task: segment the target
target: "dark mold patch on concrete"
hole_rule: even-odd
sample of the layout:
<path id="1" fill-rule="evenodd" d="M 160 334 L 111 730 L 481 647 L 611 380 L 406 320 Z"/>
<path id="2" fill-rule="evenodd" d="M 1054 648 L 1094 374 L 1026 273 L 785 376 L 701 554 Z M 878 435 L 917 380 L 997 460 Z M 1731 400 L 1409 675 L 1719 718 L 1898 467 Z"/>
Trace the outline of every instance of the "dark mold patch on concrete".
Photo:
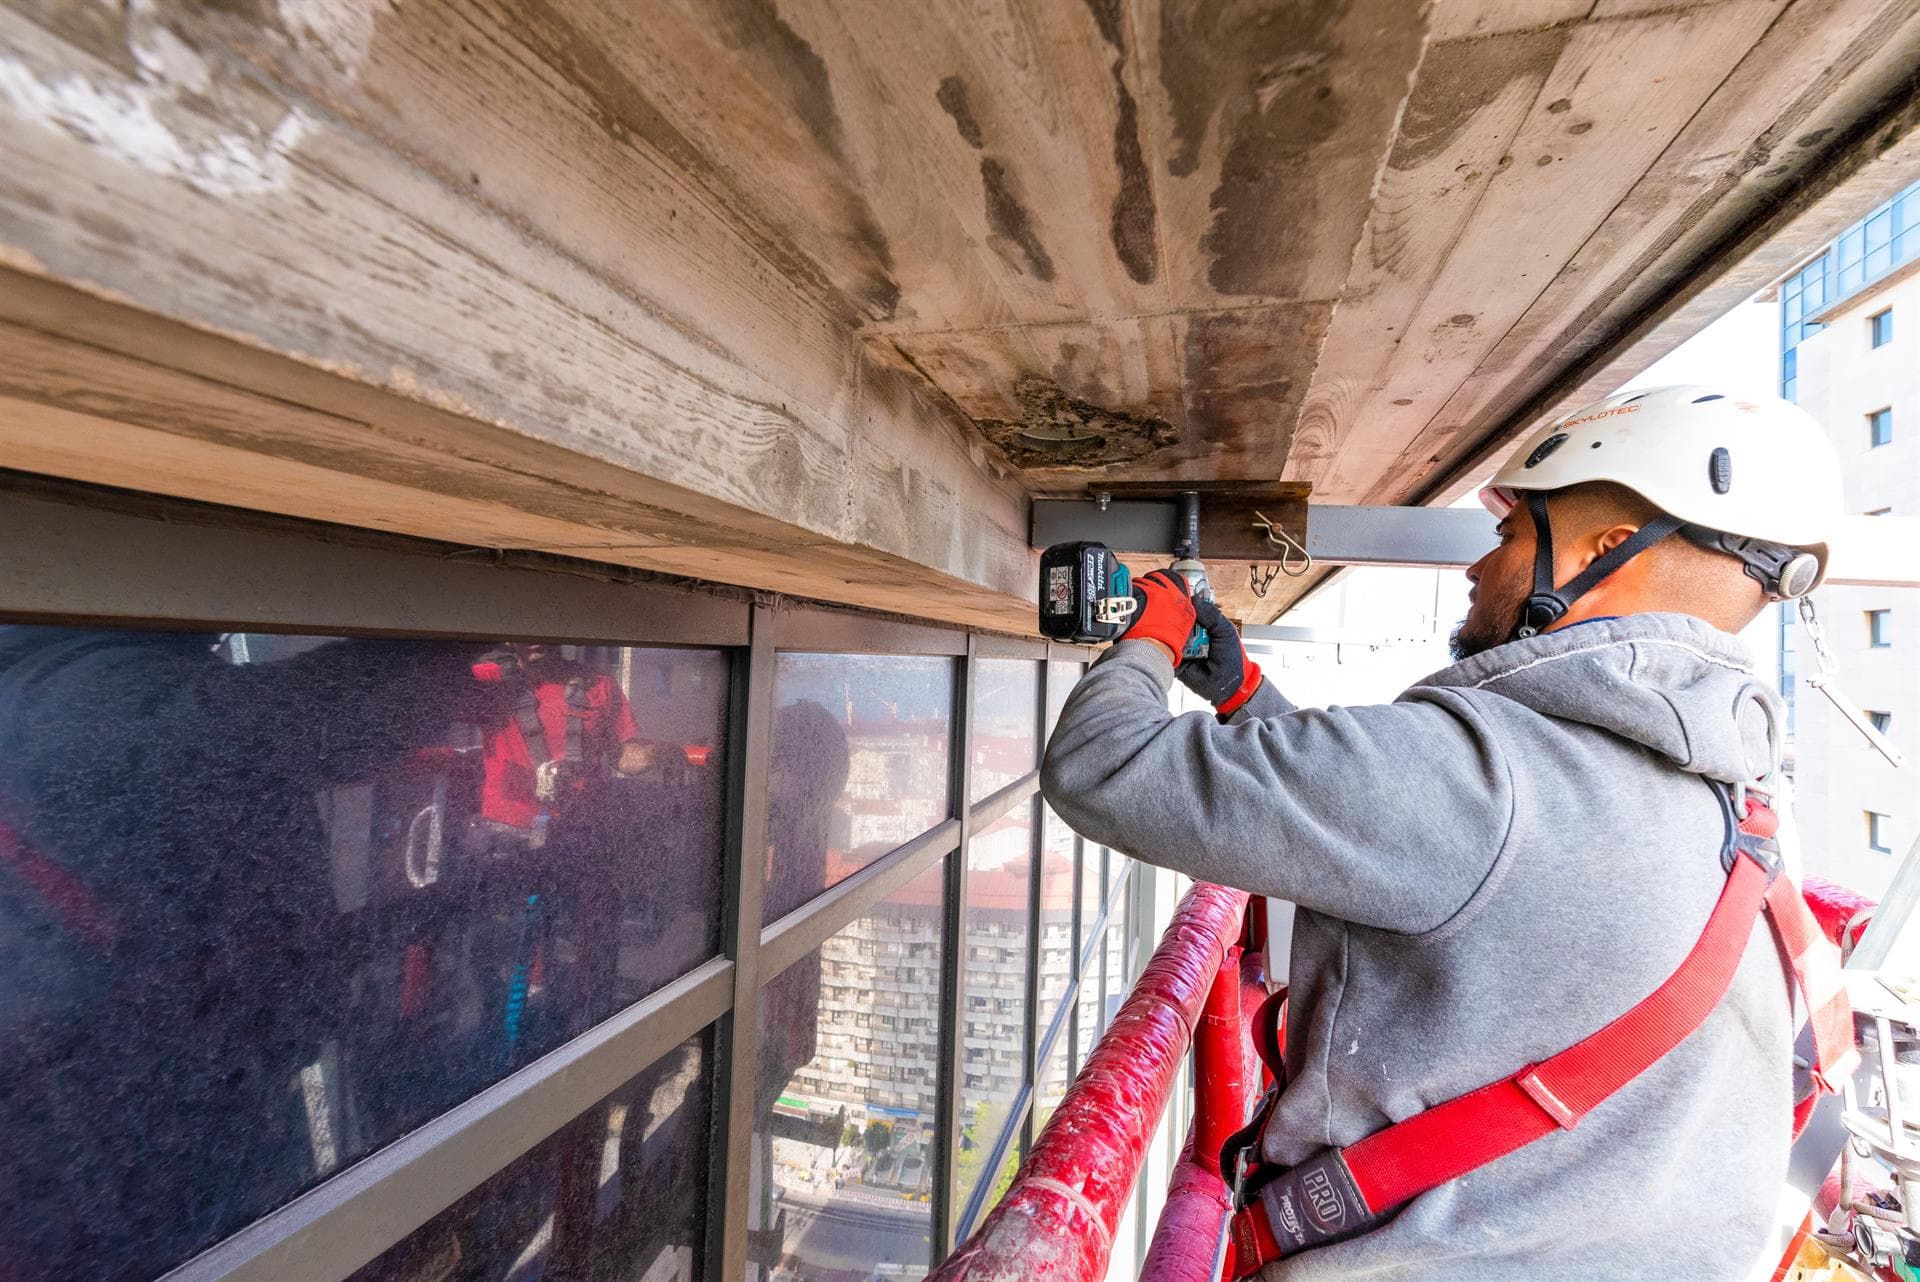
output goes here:
<path id="1" fill-rule="evenodd" d="M 1111 211 L 1109 234 L 1116 253 L 1132 281 L 1147 285 L 1157 277 L 1159 259 L 1154 196 L 1140 138 L 1137 104 L 1125 80 L 1127 50 L 1119 0 L 1086 0 L 1103 39 L 1116 53 L 1110 68 L 1116 95 L 1116 119 L 1113 142 L 1113 154 L 1119 184 Z"/>
<path id="2" fill-rule="evenodd" d="M 1190 320 L 1182 356 L 1187 443 L 1191 449 L 1206 444 L 1213 452 L 1217 475 L 1228 477 L 1278 476 L 1291 448 L 1305 396 L 1332 314 L 1332 304 L 1316 302 L 1196 315 Z"/>
<path id="3" fill-rule="evenodd" d="M 878 271 L 864 292 L 866 310 L 877 320 L 891 319 L 897 311 L 901 291 L 893 278 L 894 264 L 888 242 L 869 203 L 861 193 L 834 100 L 829 71 L 823 59 L 779 14 L 774 0 L 713 0 L 711 7 L 724 39 L 735 49 L 749 56 L 761 84 L 782 86 L 784 99 L 821 148 L 840 163 L 845 182 L 841 195 L 841 217 L 850 237 L 868 251 Z"/>
<path id="4" fill-rule="evenodd" d="M 1018 197 L 1004 162 L 991 155 L 983 155 L 979 161 L 986 215 L 991 234 L 988 245 L 1014 270 L 1050 283 L 1055 277 L 1054 263 L 1035 232 L 1030 211 Z M 940 81 L 935 97 L 967 145 L 975 151 L 985 151 L 985 134 L 972 110 L 965 81 L 951 74 Z"/>
<path id="5" fill-rule="evenodd" d="M 1048 282 L 1055 278 L 1054 264 L 1033 230 L 1031 214 L 1015 193 L 1005 166 L 998 160 L 990 156 L 981 158 L 980 167 L 988 223 L 992 233 L 988 243 L 1009 266 Z"/>
<path id="6" fill-rule="evenodd" d="M 751 32 L 766 29 L 764 18 L 773 11 L 761 0 L 728 0 L 726 17 L 734 47 L 750 57 L 759 83 L 778 83 L 783 75 L 815 86 L 808 128 L 836 143 L 832 153 L 842 170 L 830 196 L 835 222 L 847 244 L 842 269 L 831 279 L 820 264 L 767 224 L 777 222 L 779 211 L 766 211 L 766 218 L 740 217 L 740 228 L 780 273 L 826 296 L 847 298 L 855 315 L 869 319 L 892 319 L 901 299 L 890 248 L 870 208 L 855 186 L 828 96 L 823 117 L 818 90 L 825 89 L 825 68 L 808 48 L 819 75 L 816 83 L 805 70 L 770 68 L 780 50 L 753 44 Z M 721 197 L 733 192 L 733 185 L 705 153 L 660 110 L 597 40 L 589 37 L 546 0 L 517 0 L 515 35 L 585 96 L 587 107 L 599 128 L 623 146 L 638 138 L 686 174 Z"/>
<path id="7" fill-rule="evenodd" d="M 1171 105 L 1174 145 L 1167 164 L 1176 178 L 1196 173 L 1207 138 L 1215 136 L 1221 149 L 1218 181 L 1209 199 L 1213 218 L 1200 246 L 1209 257 L 1208 282 L 1220 295 L 1297 295 L 1316 266 L 1306 248 L 1341 236 L 1328 221 L 1351 222 L 1356 236 L 1365 205 L 1330 187 L 1341 180 L 1322 176 L 1344 126 L 1355 124 L 1355 145 L 1385 144 L 1392 119 L 1388 104 L 1417 58 L 1424 30 L 1418 0 L 1363 0 L 1368 14 L 1378 17 L 1378 34 L 1362 47 L 1348 48 L 1343 25 L 1361 0 L 1346 5 L 1262 0 L 1222 0 L 1205 6 L 1166 4 L 1161 9 L 1160 75 Z"/>
<path id="8" fill-rule="evenodd" d="M 953 121 L 958 132 L 967 145 L 977 151 L 984 147 L 984 138 L 981 128 L 970 107 L 965 82 L 955 74 L 942 78 L 936 93 L 936 100 Z"/>
<path id="9" fill-rule="evenodd" d="M 1019 420 L 977 419 L 978 430 L 1018 468 L 1092 468 L 1135 461 L 1179 441 L 1178 431 L 1163 418 L 1118 412 L 1067 394 L 1052 380 L 1031 376 L 1021 379 L 1015 390 L 1022 414 Z"/>

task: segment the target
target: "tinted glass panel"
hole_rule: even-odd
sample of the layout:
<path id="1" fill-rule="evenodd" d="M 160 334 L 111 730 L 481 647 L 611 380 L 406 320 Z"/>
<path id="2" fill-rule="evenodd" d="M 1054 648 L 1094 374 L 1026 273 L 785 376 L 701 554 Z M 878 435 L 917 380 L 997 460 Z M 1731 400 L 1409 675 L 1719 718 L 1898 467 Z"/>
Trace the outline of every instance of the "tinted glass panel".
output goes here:
<path id="1" fill-rule="evenodd" d="M 773 847 L 765 903 L 765 920 L 769 922 L 949 817 L 950 734 L 956 661 L 945 658 L 827 654 L 782 654 L 777 665 L 770 808 Z"/>
<path id="2" fill-rule="evenodd" d="M 967 894 L 964 916 L 967 949 L 963 963 L 963 1058 L 960 1100 L 960 1200 L 963 1206 L 980 1174 L 980 1165 L 1003 1132 L 1025 1078 L 1025 1034 L 1032 807 L 1020 807 L 973 838 L 968 853 Z"/>
<path id="3" fill-rule="evenodd" d="M 929 1268 L 938 1046 L 942 911 L 946 863 L 942 861 L 761 989 L 759 1012 L 764 1044 L 761 1098 L 756 1115 L 752 1211 L 762 1269 L 784 1261 L 783 1278 L 919 1278 Z"/>
<path id="4" fill-rule="evenodd" d="M 699 1277 L 705 1228 L 712 1075 L 710 1035 L 703 1033 L 688 1041 L 360 1271 L 350 1282 L 419 1282 L 423 1279 L 576 1282 L 688 1282 Z"/>
<path id="5" fill-rule="evenodd" d="M 1075 866 L 1078 838 L 1059 817 L 1043 804 L 1043 843 L 1041 869 L 1038 991 L 1040 1000 L 1037 1022 L 1043 1036 L 1049 1027 L 1071 982 L 1075 940 L 1074 923 Z"/>
<path id="6" fill-rule="evenodd" d="M 1025 660 L 979 659 L 974 662 L 974 702 L 973 753 L 970 801 L 978 801 L 1033 770 L 1037 764 L 1039 663 Z"/>
<path id="7" fill-rule="evenodd" d="M 718 945 L 727 658 L 719 652 L 0 627 L 0 1048 L 8 1068 L 0 1105 L 14 1195 L 0 1200 L 0 1256 L 34 1276 L 152 1276 L 712 956 Z"/>

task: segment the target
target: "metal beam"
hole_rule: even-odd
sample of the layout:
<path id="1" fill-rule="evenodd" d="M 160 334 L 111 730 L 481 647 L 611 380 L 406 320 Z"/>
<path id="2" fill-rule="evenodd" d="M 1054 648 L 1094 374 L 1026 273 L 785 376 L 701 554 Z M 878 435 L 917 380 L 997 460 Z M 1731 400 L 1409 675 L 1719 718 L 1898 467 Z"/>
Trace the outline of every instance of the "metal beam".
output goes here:
<path id="1" fill-rule="evenodd" d="M 1315 562 L 1331 565 L 1469 566 L 1495 544 L 1494 520 L 1485 510 L 1309 505 L 1305 514 L 1305 547 Z M 1123 553 L 1174 554 L 1175 503 L 1167 499 L 1113 499 L 1103 507 L 1097 500 L 1041 500 L 1034 501 L 1031 531 L 1035 548 L 1070 541 L 1097 541 Z M 1230 543 L 1221 540 L 1222 526 L 1229 523 L 1228 500 L 1202 497 L 1202 559 L 1280 561 L 1280 548 L 1268 546 L 1253 522 L 1253 508 L 1240 501 L 1231 511 L 1244 508 L 1246 531 Z M 1277 521 L 1283 520 L 1279 511 L 1268 513 Z"/>
<path id="2" fill-rule="evenodd" d="M 1307 509 L 1305 547 L 1316 564 L 1327 566 L 1388 566 L 1426 568 L 1465 568 L 1492 549 L 1496 542 L 1494 518 L 1483 509 L 1358 505 L 1310 505 Z M 1099 541 L 1120 552 L 1173 555 L 1173 503 L 1165 500 L 1115 500 L 1102 507 L 1094 500 L 1035 500 L 1031 528 L 1036 548 L 1067 541 Z M 1829 584 L 1899 587 L 1920 586 L 1920 518 L 1901 516 L 1842 516 L 1836 525 L 1827 580 Z M 1210 547 L 1203 539 L 1202 559 L 1239 560 L 1241 548 Z M 1259 560 L 1279 562 L 1277 549 Z"/>

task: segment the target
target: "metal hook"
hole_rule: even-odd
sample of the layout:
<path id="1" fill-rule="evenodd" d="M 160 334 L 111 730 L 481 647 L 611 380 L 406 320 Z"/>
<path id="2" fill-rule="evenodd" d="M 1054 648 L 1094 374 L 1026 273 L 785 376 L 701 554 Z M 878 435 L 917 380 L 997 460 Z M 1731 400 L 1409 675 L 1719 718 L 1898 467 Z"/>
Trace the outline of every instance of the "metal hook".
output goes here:
<path id="1" fill-rule="evenodd" d="M 1249 565 L 1250 587 L 1256 599 L 1263 599 L 1280 572 L 1278 566 L 1269 566 L 1263 575 L 1260 564 Z"/>
<path id="2" fill-rule="evenodd" d="M 1262 530 L 1267 541 L 1271 545 L 1281 549 L 1279 570 L 1290 578 L 1300 578 L 1312 570 L 1314 563 L 1311 554 L 1283 528 L 1257 510 L 1254 513 L 1254 525 Z"/>

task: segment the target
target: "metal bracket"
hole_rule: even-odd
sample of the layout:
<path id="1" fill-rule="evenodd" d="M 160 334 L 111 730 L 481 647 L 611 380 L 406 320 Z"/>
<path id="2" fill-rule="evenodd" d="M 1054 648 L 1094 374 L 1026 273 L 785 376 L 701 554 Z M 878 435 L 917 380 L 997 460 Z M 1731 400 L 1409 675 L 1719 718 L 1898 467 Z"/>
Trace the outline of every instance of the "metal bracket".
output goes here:
<path id="1" fill-rule="evenodd" d="M 1202 490 L 1201 541 L 1210 562 L 1272 563 L 1276 546 L 1286 550 L 1283 538 L 1295 546 L 1281 562 L 1305 574 L 1307 564 L 1466 567 L 1497 545 L 1493 517 L 1482 509 L 1309 505 L 1296 498 L 1249 497 L 1229 491 L 1209 494 Z M 1031 542 L 1037 549 L 1067 541 L 1100 541 L 1120 553 L 1174 554 L 1177 510 L 1173 497 L 1125 498 L 1117 487 L 1104 507 L 1092 499 L 1036 499 L 1032 505 Z"/>

